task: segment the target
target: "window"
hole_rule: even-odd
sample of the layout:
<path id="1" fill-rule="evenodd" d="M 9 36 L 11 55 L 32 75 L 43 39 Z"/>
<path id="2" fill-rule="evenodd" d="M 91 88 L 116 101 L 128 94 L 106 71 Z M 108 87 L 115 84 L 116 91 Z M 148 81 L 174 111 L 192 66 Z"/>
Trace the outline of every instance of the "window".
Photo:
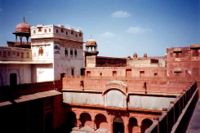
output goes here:
<path id="1" fill-rule="evenodd" d="M 154 74 L 155 78 L 158 74 L 156 71 Z"/>
<path id="2" fill-rule="evenodd" d="M 132 73 L 131 74 L 131 69 L 126 69 L 126 77 L 131 77 Z"/>
<path id="3" fill-rule="evenodd" d="M 99 75 L 102 76 L 102 72 L 101 71 Z"/>
<path id="4" fill-rule="evenodd" d="M 86 75 L 87 77 L 91 76 L 91 71 L 86 71 Z"/>
<path id="5" fill-rule="evenodd" d="M 51 32 L 51 29 L 49 29 L 49 32 Z"/>
<path id="6" fill-rule="evenodd" d="M 145 75 L 145 71 L 140 71 L 140 77 L 143 77 Z"/>
<path id="7" fill-rule="evenodd" d="M 56 33 L 58 33 L 58 29 L 56 29 Z"/>
<path id="8" fill-rule="evenodd" d="M 61 73 L 60 75 L 60 79 L 63 79 L 65 77 L 65 73 Z"/>
<path id="9" fill-rule="evenodd" d="M 80 31 L 79 36 L 80 37 L 82 37 L 82 33 Z"/>
<path id="10" fill-rule="evenodd" d="M 71 76 L 74 76 L 74 68 L 71 68 Z"/>
<path id="11" fill-rule="evenodd" d="M 73 56 L 73 50 L 70 50 L 70 55 Z"/>
<path id="12" fill-rule="evenodd" d="M 38 32 L 41 32 L 42 31 L 42 27 L 38 27 Z"/>
<path id="13" fill-rule="evenodd" d="M 21 56 L 21 58 L 24 58 L 24 53 L 22 51 Z"/>
<path id="14" fill-rule="evenodd" d="M 80 71 L 80 75 L 83 76 L 84 76 L 85 72 L 85 68 L 81 68 Z"/>
<path id="15" fill-rule="evenodd" d="M 47 31 L 45 28 L 44 32 L 46 33 Z"/>
<path id="16" fill-rule="evenodd" d="M 66 30 L 66 35 L 68 35 L 68 32 Z"/>
<path id="17" fill-rule="evenodd" d="M 64 31 L 63 27 L 61 30 L 61 33 L 65 32 Z"/>
<path id="18" fill-rule="evenodd" d="M 8 52 L 8 56 L 10 56 L 11 55 L 9 50 Z"/>
<path id="19" fill-rule="evenodd" d="M 29 52 L 27 52 L 27 58 L 29 58 Z"/>
<path id="20" fill-rule="evenodd" d="M 71 32 L 72 36 L 74 33 L 74 31 L 72 29 Z"/>
<path id="21" fill-rule="evenodd" d="M 74 53 L 76 57 L 77 55 L 77 50 L 74 50 Z"/>
<path id="22" fill-rule="evenodd" d="M 6 51 L 3 51 L 3 57 L 6 57 L 7 55 Z"/>
<path id="23" fill-rule="evenodd" d="M 34 29 L 33 33 L 35 34 L 36 32 Z"/>
<path id="24" fill-rule="evenodd" d="M 68 56 L 68 51 L 66 47 L 65 50 L 65 56 Z"/>
<path id="25" fill-rule="evenodd" d="M 113 71 L 112 74 L 113 77 L 116 77 L 117 75 L 117 71 Z"/>
<path id="26" fill-rule="evenodd" d="M 159 60 L 157 59 L 151 59 L 150 62 L 151 60 L 151 64 L 158 64 Z"/>

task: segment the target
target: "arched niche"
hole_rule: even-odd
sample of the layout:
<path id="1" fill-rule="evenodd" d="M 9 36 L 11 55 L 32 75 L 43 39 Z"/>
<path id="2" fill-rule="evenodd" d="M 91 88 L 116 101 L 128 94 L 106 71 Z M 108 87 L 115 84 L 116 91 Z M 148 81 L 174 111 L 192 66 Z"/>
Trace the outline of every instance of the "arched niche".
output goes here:
<path id="1" fill-rule="evenodd" d="M 109 90 L 104 94 L 104 103 L 106 107 L 113 107 L 122 108 L 126 108 L 126 96 L 121 90 L 114 88 L 113 88 Z"/>

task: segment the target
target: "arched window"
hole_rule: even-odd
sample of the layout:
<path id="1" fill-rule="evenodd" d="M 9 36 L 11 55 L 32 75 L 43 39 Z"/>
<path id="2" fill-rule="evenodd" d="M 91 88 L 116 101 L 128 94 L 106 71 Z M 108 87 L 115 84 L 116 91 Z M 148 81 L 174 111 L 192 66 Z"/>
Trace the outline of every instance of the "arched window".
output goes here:
<path id="1" fill-rule="evenodd" d="M 100 128 L 101 123 L 106 122 L 107 122 L 106 117 L 102 114 L 97 114 L 95 117 L 95 122 L 97 129 Z"/>
<path id="2" fill-rule="evenodd" d="M 153 120 L 148 119 L 144 119 L 142 122 L 141 129 L 141 133 L 145 133 L 145 130 L 151 126 L 153 122 L 151 121 Z"/>
<path id="3" fill-rule="evenodd" d="M 116 117 L 113 122 L 113 133 L 124 133 L 124 125 L 123 121 L 120 117 Z"/>
<path id="4" fill-rule="evenodd" d="M 136 126 L 138 126 L 137 121 L 137 119 L 133 117 L 132 116 L 129 120 L 128 129 L 129 127 L 129 133 L 133 133 Z"/>
<path id="5" fill-rule="evenodd" d="M 84 126 L 86 125 L 84 124 L 88 121 L 91 121 L 92 120 L 90 114 L 86 113 L 82 113 L 80 116 L 81 125 Z"/>

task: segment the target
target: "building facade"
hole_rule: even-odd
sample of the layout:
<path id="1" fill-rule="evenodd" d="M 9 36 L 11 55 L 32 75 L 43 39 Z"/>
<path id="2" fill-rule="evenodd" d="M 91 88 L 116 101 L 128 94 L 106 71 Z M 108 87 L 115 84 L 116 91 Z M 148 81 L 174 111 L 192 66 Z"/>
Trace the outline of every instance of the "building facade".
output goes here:
<path id="1" fill-rule="evenodd" d="M 81 73 L 84 66 L 83 47 L 83 34 L 80 30 L 76 30 L 71 28 L 65 28 L 64 26 L 46 25 L 41 25 L 31 26 L 25 21 L 16 26 L 16 31 L 12 34 L 16 34 L 16 38 L 15 42 L 8 42 L 8 47 L 0 47 L 0 60 L 1 58 L 0 65 L 1 63 L 0 70 L 0 84 L 1 86 L 13 84 L 32 83 L 58 80 L 65 75 L 70 76 L 79 76 Z M 29 42 L 29 37 L 31 38 L 31 42 Z M 23 38 L 27 38 L 24 42 Z M 17 39 L 20 38 L 20 41 Z"/>
<path id="2" fill-rule="evenodd" d="M 188 115 L 188 111 L 193 110 L 198 97 L 198 89 L 200 81 L 200 44 L 193 44 L 187 47 L 171 48 L 167 48 L 167 56 L 155 57 L 149 57 L 145 53 L 143 57 L 138 57 L 136 53 L 131 57 L 122 58 L 98 56 L 98 47 L 97 43 L 94 39 L 90 39 L 85 43 L 86 51 L 83 51 L 83 35 L 82 31 L 55 25 L 42 25 L 30 26 L 25 20 L 17 25 L 14 34 L 16 38 L 15 42 L 7 41 L 8 47 L 0 47 L 0 115 L 2 119 L 0 121 L 0 132 L 12 132 L 16 131 L 29 133 L 36 132 L 40 133 L 61 132 L 84 133 L 142 133 L 146 132 L 165 133 L 183 131 L 185 129 L 179 127 L 188 119 L 183 118 Z M 17 123 L 21 117 L 23 123 Z M 9 116 L 14 119 L 10 122 Z M 9 126 L 14 128 L 7 129 Z"/>

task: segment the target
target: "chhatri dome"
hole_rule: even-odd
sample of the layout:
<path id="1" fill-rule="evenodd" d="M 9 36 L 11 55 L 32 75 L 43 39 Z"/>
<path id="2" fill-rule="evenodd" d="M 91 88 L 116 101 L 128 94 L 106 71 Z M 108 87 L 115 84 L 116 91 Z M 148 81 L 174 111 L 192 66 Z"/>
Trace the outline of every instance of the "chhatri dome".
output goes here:
<path id="1" fill-rule="evenodd" d="M 86 55 L 96 55 L 100 52 L 97 51 L 97 43 L 95 39 L 88 39 L 86 42 Z"/>
<path id="2" fill-rule="evenodd" d="M 92 39 L 88 39 L 86 42 L 86 47 L 97 47 L 97 43 L 96 40 Z"/>
<path id="3" fill-rule="evenodd" d="M 16 33 L 30 33 L 30 25 L 25 21 L 25 17 L 23 20 L 24 21 L 16 25 Z"/>
<path id="4" fill-rule="evenodd" d="M 18 46 L 17 41 L 18 43 L 18 37 L 20 41 L 19 42 L 20 45 L 25 44 L 29 47 L 31 47 L 27 45 L 31 44 L 29 42 L 30 32 L 30 28 L 31 26 L 25 21 L 25 17 L 24 16 L 23 20 L 24 21 L 16 25 L 16 28 L 14 33 L 12 34 L 15 34 L 16 38 L 16 43 Z M 26 38 L 26 42 L 23 42 L 23 38 Z"/>

